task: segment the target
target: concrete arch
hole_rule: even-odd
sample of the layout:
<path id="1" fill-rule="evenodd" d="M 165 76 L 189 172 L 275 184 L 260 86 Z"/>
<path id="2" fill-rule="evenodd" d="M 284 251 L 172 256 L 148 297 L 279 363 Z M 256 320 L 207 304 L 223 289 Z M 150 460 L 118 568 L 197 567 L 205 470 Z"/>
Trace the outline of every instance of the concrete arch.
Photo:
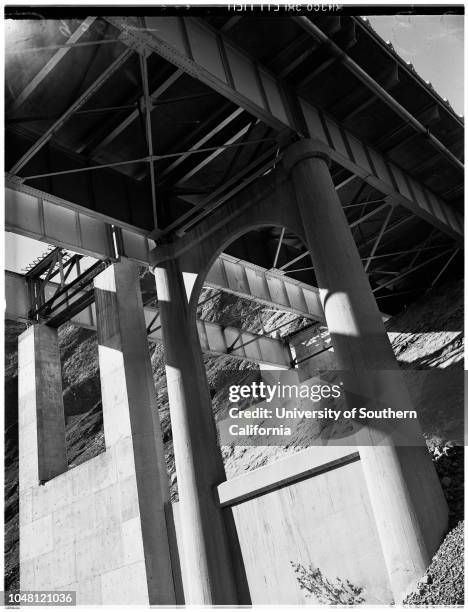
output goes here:
<path id="1" fill-rule="evenodd" d="M 298 236 L 294 230 L 288 226 L 277 222 L 253 223 L 250 221 L 241 226 L 221 243 L 217 249 L 213 253 L 204 266 L 199 272 L 196 280 L 191 292 L 189 302 L 189 309 L 190 317 L 195 319 L 198 300 L 205 280 L 212 266 L 220 254 L 231 244 L 243 236 L 251 231 L 263 228 L 274 227 L 284 228 L 297 236 L 305 244 L 305 240 L 302 236 Z"/>
<path id="2" fill-rule="evenodd" d="M 197 275 L 192 285 L 189 297 L 189 314 L 191 321 L 195 322 L 197 301 L 204 281 L 213 263 L 226 247 L 247 232 L 264 227 L 284 227 L 300 239 L 306 245 L 306 239 L 296 202 L 294 190 L 290 180 L 281 166 L 273 173 L 269 173 L 231 199 L 222 209 L 217 211 L 190 233 L 190 237 L 186 238 L 187 245 L 181 248 L 176 255 L 179 267 L 183 273 Z"/>

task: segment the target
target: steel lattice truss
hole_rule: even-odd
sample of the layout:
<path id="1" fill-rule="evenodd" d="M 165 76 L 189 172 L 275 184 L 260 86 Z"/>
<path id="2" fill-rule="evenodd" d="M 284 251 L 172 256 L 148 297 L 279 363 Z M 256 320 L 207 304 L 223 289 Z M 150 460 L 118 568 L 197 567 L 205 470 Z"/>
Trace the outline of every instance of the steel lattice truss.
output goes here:
<path id="1" fill-rule="evenodd" d="M 205 18 L 148 14 L 144 16 L 76 16 L 62 21 L 44 18 L 35 22 L 8 21 L 6 61 L 6 163 L 7 171 L 6 228 L 107 262 L 122 254 L 147 265 L 149 251 L 159 243 L 189 233 L 202 219 L 280 162 L 284 148 L 296 139 L 313 135 L 332 158 L 332 177 L 374 291 L 383 309 L 394 309 L 430 288 L 461 263 L 463 188 L 463 121 L 427 83 L 374 33 L 366 21 L 358 17 L 329 16 L 262 18 L 217 13 Z M 260 236 L 271 254 L 255 263 L 315 286 L 314 271 L 300 242 L 285 230 L 269 228 Z M 58 242 L 51 219 L 60 215 L 61 238 Z M 37 299 L 31 314 L 38 316 L 48 309 Z M 24 222 L 26 208 L 37 222 Z"/>

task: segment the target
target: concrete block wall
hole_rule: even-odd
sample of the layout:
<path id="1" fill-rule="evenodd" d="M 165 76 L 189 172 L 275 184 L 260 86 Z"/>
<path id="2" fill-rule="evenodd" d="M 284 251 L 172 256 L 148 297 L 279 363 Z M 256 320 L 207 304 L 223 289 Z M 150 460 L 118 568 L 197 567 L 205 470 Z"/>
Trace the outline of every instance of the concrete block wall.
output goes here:
<path id="1" fill-rule="evenodd" d="M 22 590 L 66 590 L 77 591 L 77 604 L 117 604 L 121 603 L 148 604 L 149 600 L 135 470 L 130 438 L 124 438 L 104 453 L 43 484 L 20 489 L 20 586 Z"/>

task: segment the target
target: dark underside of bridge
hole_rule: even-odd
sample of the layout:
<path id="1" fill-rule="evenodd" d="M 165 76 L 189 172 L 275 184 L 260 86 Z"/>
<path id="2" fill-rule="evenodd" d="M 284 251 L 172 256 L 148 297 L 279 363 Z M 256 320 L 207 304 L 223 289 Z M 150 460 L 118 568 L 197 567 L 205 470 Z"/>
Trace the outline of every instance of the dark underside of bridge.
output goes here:
<path id="1" fill-rule="evenodd" d="M 227 199 L 248 177 L 259 176 L 272 168 L 287 145 L 306 135 L 296 95 L 301 97 L 367 145 L 375 149 L 438 197 L 450 209 L 463 213 L 463 173 L 455 158 L 462 160 L 464 124 L 451 107 L 377 36 L 362 17 L 323 15 L 299 18 L 228 13 L 199 17 L 179 17 L 167 20 L 167 28 L 177 27 L 192 63 L 181 68 L 179 59 L 168 50 L 161 54 L 151 49 L 146 37 L 163 25 L 159 17 L 89 17 L 81 10 L 64 18 L 17 18 L 6 20 L 6 168 L 9 178 L 81 206 L 109 220 L 138 228 L 159 241 L 173 240 L 192 229 L 213 210 L 213 204 Z M 461 277 L 463 259 L 455 238 L 403 206 L 396 206 L 390 220 L 383 204 L 385 194 L 334 160 L 330 171 L 381 309 L 393 313 L 429 289 L 443 268 L 444 279 Z M 313 269 L 304 260 L 288 265 L 306 249 L 296 237 L 273 227 L 252 232 L 229 247 L 228 253 L 271 269 L 280 239 L 282 244 L 275 267 L 310 285 L 316 285 Z M 279 80 L 291 128 L 243 103 L 244 97 L 263 95 L 261 82 L 235 85 L 246 56 L 258 70 L 265 70 Z M 403 118 L 400 111 L 349 68 L 350 58 L 428 131 L 424 134 Z M 201 76 L 200 64 L 211 62 L 215 72 L 220 61 L 231 82 L 222 87 Z M 209 50 L 212 40 L 218 41 L 216 53 Z M 312 33 L 303 19 L 314 25 Z"/>

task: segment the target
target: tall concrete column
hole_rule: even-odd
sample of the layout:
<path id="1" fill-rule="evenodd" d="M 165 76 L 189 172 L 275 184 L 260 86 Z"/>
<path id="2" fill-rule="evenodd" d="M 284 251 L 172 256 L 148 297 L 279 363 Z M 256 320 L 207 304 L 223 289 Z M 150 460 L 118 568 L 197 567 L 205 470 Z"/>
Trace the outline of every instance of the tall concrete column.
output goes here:
<path id="1" fill-rule="evenodd" d="M 211 407 L 211 399 L 195 322 L 190 318 L 183 276 L 176 261 L 168 261 L 155 269 L 156 282 L 166 361 L 166 371 L 180 506 L 180 518 L 187 583 L 184 582 L 186 604 L 210 605 L 217 604 L 236 604 L 238 600 L 225 522 L 222 513 L 215 500 L 215 487 L 226 479 L 221 453 L 217 442 L 216 429 Z"/>
<path id="2" fill-rule="evenodd" d="M 57 333 L 55 329 L 42 325 L 35 324 L 22 333 L 18 340 L 18 388 L 19 410 L 19 486 L 21 491 L 48 481 L 67 470 L 67 459 L 65 441 L 65 430 L 60 358 Z"/>
<path id="3" fill-rule="evenodd" d="M 141 295 L 139 283 L 138 266 L 127 260 L 122 260 L 103 271 L 94 281 L 101 385 L 106 452 L 114 454 L 122 476 L 135 475 L 136 492 L 132 487 L 126 494 L 135 498 L 126 501 L 126 505 L 137 505 L 146 571 L 147 593 L 148 603 L 154 605 L 172 605 L 183 602 L 176 595 L 178 575 L 178 560 L 174 545 L 175 535 L 171 533 L 172 525 L 172 514 L 163 444 Z"/>
<path id="4" fill-rule="evenodd" d="M 67 472 L 68 466 L 65 441 L 65 428 L 60 359 L 57 330 L 40 324 L 34 324 L 18 337 L 18 430 L 19 452 L 18 460 L 19 470 L 19 534 L 20 587 L 23 591 L 36 589 L 32 555 L 42 545 L 49 546 L 48 536 L 50 532 L 44 519 L 35 520 L 40 514 L 41 503 L 37 499 L 46 492 L 46 483 Z M 36 505 L 33 510 L 33 499 Z"/>
<path id="5" fill-rule="evenodd" d="M 411 400 L 397 363 L 342 207 L 330 176 L 327 158 L 319 142 L 307 140 L 292 145 L 286 152 L 284 163 L 291 174 L 299 210 L 315 270 L 326 320 L 331 336 L 338 369 L 342 370 L 343 380 L 351 398 L 365 403 L 352 405 L 371 407 L 392 407 L 396 409 L 412 409 Z M 392 589 L 396 601 L 401 601 L 424 573 L 447 525 L 447 506 L 431 460 L 417 425 L 406 422 L 403 428 L 394 423 L 369 423 L 358 433 L 361 460 Z M 424 507 L 423 499 L 428 500 L 432 508 Z"/>

